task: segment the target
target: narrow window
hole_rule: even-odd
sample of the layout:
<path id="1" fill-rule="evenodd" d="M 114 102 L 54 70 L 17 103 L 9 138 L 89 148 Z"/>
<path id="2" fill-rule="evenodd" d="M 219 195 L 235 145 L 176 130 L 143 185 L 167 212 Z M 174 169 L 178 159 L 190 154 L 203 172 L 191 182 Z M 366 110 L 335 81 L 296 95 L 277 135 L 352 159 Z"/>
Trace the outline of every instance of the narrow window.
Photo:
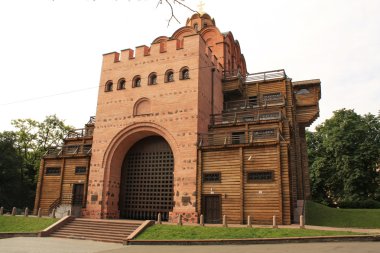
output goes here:
<path id="1" fill-rule="evenodd" d="M 194 25 L 194 29 L 198 32 L 198 24 L 196 22 Z"/>
<path id="2" fill-rule="evenodd" d="M 231 143 L 234 144 L 241 144 L 245 143 L 245 133 L 243 132 L 233 132 L 231 136 Z"/>
<path id="3" fill-rule="evenodd" d="M 87 170 L 87 168 L 86 167 L 78 166 L 76 167 L 75 168 L 75 174 L 86 174 Z"/>
<path id="4" fill-rule="evenodd" d="M 253 172 L 247 172 L 247 182 L 260 182 L 273 181 L 273 171 L 257 171 Z"/>
<path id="5" fill-rule="evenodd" d="M 203 182 L 221 182 L 221 173 L 219 172 L 206 172 L 208 173 L 203 173 Z"/>
<path id="6" fill-rule="evenodd" d="M 133 88 L 140 87 L 141 87 L 141 77 L 139 76 L 135 76 L 133 79 L 132 86 Z"/>
<path id="7" fill-rule="evenodd" d="M 105 91 L 108 92 L 112 91 L 113 89 L 113 82 L 111 81 L 107 81 L 106 85 L 105 86 Z"/>
<path id="8" fill-rule="evenodd" d="M 59 167 L 47 167 L 45 173 L 45 175 L 58 176 L 60 175 L 60 172 L 61 168 Z"/>
<path id="9" fill-rule="evenodd" d="M 75 145 L 71 145 L 69 146 L 64 146 L 63 154 L 77 154 L 79 150 L 79 146 Z"/>
<path id="10" fill-rule="evenodd" d="M 165 78 L 165 82 L 173 82 L 174 80 L 174 72 L 172 70 L 168 70 L 166 73 Z"/>
<path id="11" fill-rule="evenodd" d="M 149 76 L 148 81 L 148 85 L 153 85 L 157 84 L 157 74 L 155 73 L 151 73 Z"/>
<path id="12" fill-rule="evenodd" d="M 180 74 L 180 80 L 188 79 L 190 78 L 189 73 L 189 69 L 186 67 L 185 67 L 181 69 Z"/>
<path id="13" fill-rule="evenodd" d="M 263 100 L 266 101 L 271 101 L 281 99 L 281 95 L 282 96 L 280 92 L 276 93 L 272 93 L 266 94 L 263 95 Z"/>
<path id="14" fill-rule="evenodd" d="M 124 78 L 123 78 L 119 80 L 118 84 L 118 88 L 119 90 L 124 89 L 125 89 L 126 85 L 126 82 Z"/>

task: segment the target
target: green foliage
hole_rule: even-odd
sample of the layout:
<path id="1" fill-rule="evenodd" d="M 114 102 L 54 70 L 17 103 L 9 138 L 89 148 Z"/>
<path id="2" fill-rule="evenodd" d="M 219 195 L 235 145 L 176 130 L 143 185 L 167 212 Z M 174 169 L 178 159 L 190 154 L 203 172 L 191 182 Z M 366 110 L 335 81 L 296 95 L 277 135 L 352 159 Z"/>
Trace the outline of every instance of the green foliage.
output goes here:
<path id="1" fill-rule="evenodd" d="M 316 132 L 307 132 L 307 137 L 312 196 L 315 201 L 326 204 L 333 205 L 338 205 L 343 201 L 354 201 L 370 199 L 375 199 L 380 200 L 380 174 L 379 170 L 380 160 L 380 118 L 370 114 L 362 116 L 357 114 L 352 110 L 343 109 L 334 112 L 333 117 L 327 120 L 321 125 L 316 128 Z"/>
<path id="2" fill-rule="evenodd" d="M 0 147 L 5 149 L 0 156 L 0 182 L 7 182 L 0 185 L 0 204 L 8 208 L 15 206 L 21 208 L 28 207 L 33 208 L 36 185 L 41 158 L 48 148 L 60 144 L 63 138 L 71 128 L 65 125 L 63 121 L 59 119 L 55 114 L 47 117 L 41 122 L 30 119 L 21 119 L 13 120 L 12 125 L 17 129 L 13 132 L 6 132 L 0 133 Z"/>
<path id="3" fill-rule="evenodd" d="M 327 226 L 334 227 L 346 227 L 369 228 L 380 228 L 380 209 L 351 209 L 333 208 L 317 203 L 310 201 L 306 201 L 306 212 L 305 216 L 307 225 Z"/>
<path id="4" fill-rule="evenodd" d="M 57 221 L 59 219 L 47 218 L 28 217 L 12 216 L 0 216 L 0 232 L 38 232 L 48 227 Z"/>
<path id="5" fill-rule="evenodd" d="M 155 225 L 147 229 L 135 239 L 140 240 L 187 240 L 222 239 L 233 239 L 256 238 L 272 238 L 291 237 L 314 236 L 350 235 L 355 234 L 355 233 L 350 232 L 328 231 L 304 229 L 288 229 L 282 228 L 278 229 L 266 228 L 235 228 L 213 227 L 187 226 L 159 225 Z"/>

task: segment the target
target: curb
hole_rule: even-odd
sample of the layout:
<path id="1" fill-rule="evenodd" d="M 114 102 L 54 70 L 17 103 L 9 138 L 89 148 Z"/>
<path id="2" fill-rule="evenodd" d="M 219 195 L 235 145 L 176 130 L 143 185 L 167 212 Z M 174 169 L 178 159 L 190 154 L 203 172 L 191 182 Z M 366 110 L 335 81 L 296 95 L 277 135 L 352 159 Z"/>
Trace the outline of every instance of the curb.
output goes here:
<path id="1" fill-rule="evenodd" d="M 11 233 L 5 232 L 1 232 L 0 235 L 0 239 L 10 238 L 17 237 L 38 237 L 38 232 L 19 232 Z"/>
<path id="2" fill-rule="evenodd" d="M 128 240 L 127 243 L 129 245 L 225 245 L 264 244 L 272 244 L 295 243 L 325 242 L 349 242 L 372 241 L 380 241 L 380 235 L 358 235 L 356 236 L 332 236 L 310 237 L 297 237 L 275 238 L 262 238 L 240 239 L 223 239 L 201 240 Z"/>

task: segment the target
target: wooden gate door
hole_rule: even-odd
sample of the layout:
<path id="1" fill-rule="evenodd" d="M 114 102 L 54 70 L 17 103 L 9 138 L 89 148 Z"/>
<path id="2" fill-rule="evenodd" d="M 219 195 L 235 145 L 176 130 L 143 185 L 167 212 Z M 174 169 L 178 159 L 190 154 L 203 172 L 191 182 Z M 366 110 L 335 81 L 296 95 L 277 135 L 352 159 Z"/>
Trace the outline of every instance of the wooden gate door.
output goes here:
<path id="1" fill-rule="evenodd" d="M 77 206 L 81 206 L 83 205 L 84 189 L 84 184 L 74 184 L 73 188 L 73 192 L 72 205 Z"/>
<path id="2" fill-rule="evenodd" d="M 167 221 L 169 217 L 169 212 L 173 210 L 173 179 L 174 161 L 173 154 L 168 143 L 162 137 L 156 136 L 150 136 L 138 142 L 130 149 L 125 158 L 122 174 L 122 183 L 120 195 L 120 204 L 121 218 L 145 220 L 148 219 L 157 219 L 158 213 L 161 213 L 162 220 Z"/>
<path id="3" fill-rule="evenodd" d="M 220 195 L 207 195 L 203 197 L 203 211 L 205 222 L 206 223 L 215 223 L 213 224 L 221 223 L 221 200 Z"/>

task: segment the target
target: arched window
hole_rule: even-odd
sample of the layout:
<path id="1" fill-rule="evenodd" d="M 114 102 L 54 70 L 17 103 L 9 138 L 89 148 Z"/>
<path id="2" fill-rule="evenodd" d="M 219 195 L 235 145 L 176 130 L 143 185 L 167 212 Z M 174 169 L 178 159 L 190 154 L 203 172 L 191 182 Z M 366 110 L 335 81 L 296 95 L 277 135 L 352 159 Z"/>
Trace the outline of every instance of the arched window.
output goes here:
<path id="1" fill-rule="evenodd" d="M 174 82 L 174 74 L 173 70 L 167 70 L 165 74 L 165 82 Z"/>
<path id="2" fill-rule="evenodd" d="M 124 78 L 121 78 L 118 82 L 118 88 L 119 90 L 127 88 L 124 86 L 126 86 L 126 82 Z"/>
<path id="3" fill-rule="evenodd" d="M 204 20 L 203 25 L 203 27 L 207 27 L 207 24 Z"/>
<path id="4" fill-rule="evenodd" d="M 105 87 L 105 91 L 108 92 L 112 91 L 113 89 L 113 82 L 111 81 L 107 81 Z"/>
<path id="5" fill-rule="evenodd" d="M 198 24 L 196 22 L 194 25 L 194 29 L 198 32 Z"/>
<path id="6" fill-rule="evenodd" d="M 153 72 L 153 73 L 150 74 L 148 78 L 148 85 L 153 85 L 157 84 L 157 74 Z"/>
<path id="7" fill-rule="evenodd" d="M 188 79 L 190 78 L 189 73 L 189 69 L 187 67 L 183 67 L 180 71 L 180 80 Z"/>
<path id="8" fill-rule="evenodd" d="M 139 87 L 141 87 L 141 77 L 139 76 L 135 76 L 133 79 L 132 83 L 132 87 L 134 88 Z"/>

